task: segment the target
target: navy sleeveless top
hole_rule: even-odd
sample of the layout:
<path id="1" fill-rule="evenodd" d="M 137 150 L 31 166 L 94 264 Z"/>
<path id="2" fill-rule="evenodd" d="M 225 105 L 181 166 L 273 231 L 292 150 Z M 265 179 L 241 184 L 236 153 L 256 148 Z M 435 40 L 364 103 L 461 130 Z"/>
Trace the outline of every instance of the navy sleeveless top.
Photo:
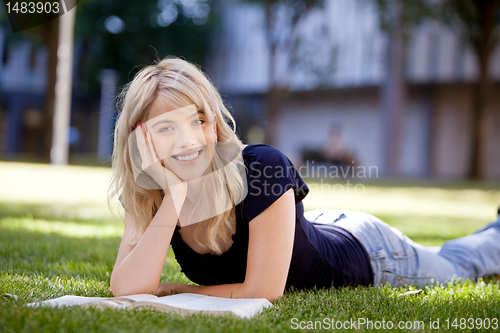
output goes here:
<path id="1" fill-rule="evenodd" d="M 295 235 L 292 256 L 285 289 L 294 289 L 323 288 L 360 285 L 367 286 L 373 283 L 373 274 L 368 254 L 362 244 L 349 232 L 333 224 L 318 226 L 306 220 L 303 215 L 304 210 L 302 201 L 309 191 L 307 186 L 290 160 L 278 150 L 270 146 L 261 144 L 253 144 L 244 148 L 243 157 L 247 172 L 248 193 L 245 199 L 236 206 L 236 232 L 232 237 L 233 243 L 230 249 L 220 255 L 208 254 L 200 254 L 192 250 L 182 239 L 177 227 L 173 235 L 171 243 L 176 258 L 186 276 L 192 281 L 201 285 L 209 285 L 243 283 L 245 278 L 249 236 L 249 222 L 266 209 L 290 188 L 294 189 L 296 208 Z"/>

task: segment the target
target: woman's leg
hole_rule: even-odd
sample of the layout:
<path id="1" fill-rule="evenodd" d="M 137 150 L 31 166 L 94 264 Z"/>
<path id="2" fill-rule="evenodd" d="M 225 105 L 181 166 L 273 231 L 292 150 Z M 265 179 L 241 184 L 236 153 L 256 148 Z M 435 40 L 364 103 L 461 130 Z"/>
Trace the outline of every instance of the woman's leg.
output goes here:
<path id="1" fill-rule="evenodd" d="M 438 253 L 435 247 L 428 248 L 414 242 L 405 235 L 373 216 L 361 212 L 320 210 L 304 214 L 308 220 L 323 223 L 333 223 L 348 230 L 358 238 L 365 247 L 370 256 L 375 278 L 374 284 L 390 283 L 396 286 L 411 284 L 418 285 L 430 284 L 434 282 L 445 282 L 460 278 L 469 278 L 473 279 L 491 274 L 500 274 L 500 228 L 495 227 L 499 222 L 494 223 L 487 229 L 465 237 L 445 243 Z"/>
<path id="2" fill-rule="evenodd" d="M 500 274 L 500 215 L 496 220 L 485 227 L 467 236 L 446 242 L 438 254 L 454 264 L 459 275 L 465 277 L 473 279 L 486 276 Z"/>
<path id="3" fill-rule="evenodd" d="M 405 235 L 371 215 L 362 212 L 346 211 L 320 210 L 320 211 L 305 212 L 305 218 L 312 222 L 326 224 L 332 223 L 349 231 L 360 240 L 369 255 L 374 276 L 374 285 L 389 283 L 396 286 L 404 285 L 412 283 L 417 285 L 429 283 L 438 274 L 433 274 L 433 277 L 428 277 L 415 279 L 418 269 L 418 260 L 416 248 L 412 246 Z M 448 267 L 448 270 L 444 269 L 446 273 L 453 267 L 444 259 L 437 267 Z M 423 256 L 430 255 L 431 251 L 427 254 L 423 247 L 418 244 L 419 250 Z M 447 275 L 443 278 L 452 278 Z"/>
<path id="4" fill-rule="evenodd" d="M 352 219 L 346 219 L 338 222 L 337 225 L 349 230 L 358 237 L 369 251 L 372 261 L 372 267 L 375 267 L 375 285 L 389 283 L 395 286 L 415 285 L 420 286 L 437 282 L 450 281 L 459 277 L 451 261 L 436 254 L 436 249 L 428 248 L 414 242 L 399 230 L 390 226 L 374 216 L 359 211 L 355 214 L 348 214 Z"/>

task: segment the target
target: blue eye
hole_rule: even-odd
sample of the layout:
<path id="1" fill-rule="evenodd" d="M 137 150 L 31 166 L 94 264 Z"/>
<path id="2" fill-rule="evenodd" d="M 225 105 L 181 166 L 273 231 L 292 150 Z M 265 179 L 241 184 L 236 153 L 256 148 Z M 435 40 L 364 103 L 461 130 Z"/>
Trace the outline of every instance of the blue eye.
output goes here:
<path id="1" fill-rule="evenodd" d="M 160 134 L 162 132 L 166 132 L 172 130 L 172 128 L 168 126 L 166 127 L 164 127 L 159 130 Z"/>
<path id="2" fill-rule="evenodd" d="M 196 125 L 201 125 L 206 121 L 199 119 L 197 120 L 195 120 L 194 123 Z"/>

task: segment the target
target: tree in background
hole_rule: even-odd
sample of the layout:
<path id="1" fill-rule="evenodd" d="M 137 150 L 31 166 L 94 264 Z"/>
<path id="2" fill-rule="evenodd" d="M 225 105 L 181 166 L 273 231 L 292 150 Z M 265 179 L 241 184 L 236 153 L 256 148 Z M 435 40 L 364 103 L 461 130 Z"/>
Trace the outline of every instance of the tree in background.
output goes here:
<path id="1" fill-rule="evenodd" d="M 491 93 L 491 81 L 488 70 L 491 55 L 500 38 L 499 32 L 500 26 L 500 0 L 445 0 L 441 1 L 417 0 L 368 0 L 374 1 L 377 7 L 382 29 L 388 32 L 390 39 L 390 43 L 388 59 L 388 77 L 382 94 L 383 98 L 382 105 L 388 126 L 385 143 L 388 154 L 387 158 L 390 170 L 394 170 L 399 148 L 401 126 L 405 92 L 403 67 L 407 39 L 417 23 L 425 19 L 431 19 L 441 21 L 453 27 L 459 27 L 460 37 L 471 46 L 475 53 L 478 61 L 479 75 L 475 85 L 472 109 L 473 120 L 471 129 L 470 162 L 468 174 L 468 178 L 479 179 L 484 178 L 488 148 L 489 126 L 486 106 Z"/>
<path id="2" fill-rule="evenodd" d="M 48 76 L 45 91 L 45 99 L 43 109 L 44 119 L 43 134 L 44 148 L 42 153 L 42 158 L 48 161 L 50 160 L 50 154 L 52 135 L 52 121 L 54 112 L 57 59 L 58 37 L 58 32 L 59 22 L 57 18 L 50 20 L 54 15 L 46 13 L 39 13 L 40 21 L 45 23 L 30 29 L 11 34 L 7 34 L 7 40 L 12 41 L 18 41 L 26 39 L 30 39 L 35 48 L 46 47 L 48 57 L 47 70 Z M 5 21 L 6 31 L 11 31 L 7 24 L 8 19 L 5 13 L 1 7 L 2 14 L 0 18 L 0 22 Z M 44 1 L 49 3 L 49 0 Z"/>
<path id="3" fill-rule="evenodd" d="M 469 178 L 478 179 L 485 178 L 485 169 L 488 153 L 488 139 L 490 132 L 489 116 L 486 108 L 492 92 L 492 84 L 489 75 L 489 65 L 492 52 L 498 44 L 500 37 L 500 0 L 446 0 L 441 9 L 440 16 L 452 25 L 458 26 L 463 39 L 471 45 L 476 55 L 479 71 L 479 75 L 475 85 L 472 110 L 473 117 L 471 130 L 472 134 L 472 142 L 470 148 L 470 155 Z"/>
<path id="4" fill-rule="evenodd" d="M 113 69 L 118 71 L 120 86 L 130 80 L 138 69 L 168 55 L 179 56 L 201 65 L 208 50 L 208 36 L 213 18 L 209 1 L 199 0 L 145 0 L 141 1 L 123 0 L 80 0 L 77 6 L 77 15 L 75 25 L 75 57 L 78 61 L 75 70 L 75 95 L 79 97 L 86 96 L 94 99 L 100 97 L 100 74 L 103 69 Z M 9 40 L 22 40 L 29 39 L 34 47 L 45 47 L 48 53 L 47 74 L 47 82 L 45 95 L 44 120 L 45 118 L 43 160 L 49 161 L 52 142 L 52 132 L 55 97 L 55 89 L 57 62 L 58 32 L 58 18 L 41 25 L 18 33 L 8 35 Z M 3 14 L 1 20 L 7 21 Z"/>
<path id="5" fill-rule="evenodd" d="M 401 141 L 407 98 L 407 88 L 404 70 L 408 40 L 414 27 L 423 20 L 432 16 L 433 11 L 426 0 L 368 0 L 374 1 L 379 17 L 380 29 L 388 35 L 388 45 L 386 59 L 386 66 L 387 72 L 385 80 L 381 86 L 381 105 L 383 121 L 384 173 L 394 176 L 398 171 L 398 165 L 401 149 Z"/>
<path id="6" fill-rule="evenodd" d="M 289 63 L 283 66 L 287 71 L 296 64 L 298 55 L 296 51 L 300 40 L 298 32 L 298 27 L 301 21 L 305 19 L 309 13 L 318 8 L 323 8 L 324 4 L 324 0 L 246 0 L 246 2 L 259 4 L 263 8 L 265 16 L 265 32 L 269 55 L 268 79 L 269 85 L 266 100 L 266 114 L 265 139 L 267 144 L 274 145 L 278 128 L 279 120 L 283 105 L 290 88 L 289 87 L 288 77 L 278 77 L 278 51 L 286 51 Z"/>
<path id="7" fill-rule="evenodd" d="M 84 91 L 93 96 L 98 96 L 100 92 L 99 75 L 102 69 L 113 69 L 119 71 L 119 83 L 122 84 L 129 81 L 140 68 L 168 55 L 173 55 L 182 57 L 189 61 L 202 64 L 208 51 L 209 35 L 212 18 L 209 2 L 201 0 L 87 0 L 81 2 L 78 7 L 75 31 L 75 39 L 80 56 L 78 68 L 79 84 L 79 90 Z"/>

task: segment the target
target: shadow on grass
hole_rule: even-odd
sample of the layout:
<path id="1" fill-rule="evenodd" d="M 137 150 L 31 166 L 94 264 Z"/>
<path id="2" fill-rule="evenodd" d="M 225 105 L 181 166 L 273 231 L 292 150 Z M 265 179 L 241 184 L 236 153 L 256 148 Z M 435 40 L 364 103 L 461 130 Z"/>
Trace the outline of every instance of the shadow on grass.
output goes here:
<path id="1" fill-rule="evenodd" d="M 46 234 L 42 232 L 23 230 L 11 230 L 2 228 L 0 236 L 0 267 L 2 271 L 28 275 L 37 274 L 49 277 L 57 276 L 78 277 L 86 277 L 98 279 L 109 279 L 113 266 L 120 240 L 116 238 L 98 238 L 84 237 L 80 238 L 64 236 L 53 233 Z"/>
<path id="2" fill-rule="evenodd" d="M 18 220 L 0 222 L 0 272 L 7 272 L 13 275 L 52 278 L 58 277 L 65 279 L 73 278 L 103 282 L 109 286 L 109 281 L 115 262 L 120 240 L 120 236 L 88 237 L 61 235 L 60 231 L 49 230 L 45 232 L 41 230 L 28 230 L 18 227 Z M 169 251 L 164 269 L 162 273 L 162 278 L 177 282 L 186 282 L 181 275 L 179 266 L 174 257 L 173 252 Z M 12 225 L 8 224 L 14 224 L 15 228 L 11 229 Z"/>

